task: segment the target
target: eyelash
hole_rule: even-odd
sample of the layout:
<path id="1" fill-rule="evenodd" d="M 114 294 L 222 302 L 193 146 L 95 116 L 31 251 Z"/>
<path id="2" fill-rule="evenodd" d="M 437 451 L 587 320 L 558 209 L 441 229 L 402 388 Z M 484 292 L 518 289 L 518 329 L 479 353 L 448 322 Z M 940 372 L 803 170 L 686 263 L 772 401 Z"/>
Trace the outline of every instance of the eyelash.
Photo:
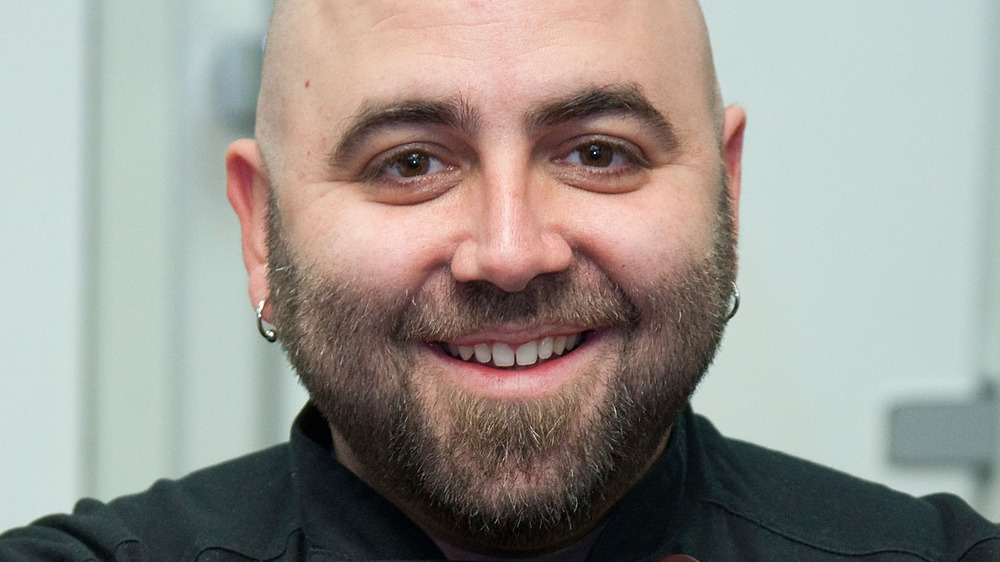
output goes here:
<path id="1" fill-rule="evenodd" d="M 573 147 L 562 157 L 557 159 L 558 162 L 587 169 L 589 173 L 607 175 L 618 175 L 632 171 L 623 169 L 621 165 L 615 166 L 611 163 L 608 167 L 588 166 L 582 162 L 572 163 L 567 161 L 572 155 L 579 154 L 591 147 L 596 146 L 606 147 L 613 151 L 612 159 L 619 155 L 625 159 L 626 163 L 640 168 L 649 169 L 653 167 L 652 163 L 647 159 L 640 149 L 629 143 L 598 136 L 598 137 L 585 138 L 582 142 L 574 141 Z"/>
<path id="2" fill-rule="evenodd" d="M 630 143 L 614 140 L 601 136 L 574 140 L 572 147 L 565 155 L 555 159 L 555 163 L 575 168 L 592 177 L 601 176 L 610 178 L 627 175 L 636 171 L 632 166 L 650 170 L 653 166 L 639 148 Z M 433 151 L 421 146 L 407 145 L 376 159 L 366 169 L 362 178 L 368 183 L 420 184 L 436 174 L 456 169 L 453 165 L 448 164 Z M 612 159 L 621 156 L 626 162 L 616 165 L 613 162 L 606 167 L 585 165 L 582 161 L 574 163 L 567 160 L 572 156 L 578 154 L 595 145 L 605 147 L 613 151 Z M 436 162 L 440 168 L 411 177 L 399 175 L 389 178 L 385 176 L 395 166 L 404 162 L 406 158 L 414 154 Z"/>
<path id="3" fill-rule="evenodd" d="M 400 183 L 413 183 L 421 181 L 431 174 L 454 169 L 454 166 L 448 164 L 432 151 L 420 146 L 404 146 L 382 157 L 377 158 L 372 164 L 367 167 L 363 175 L 364 180 L 369 183 L 375 183 L 384 178 L 385 174 L 395 166 L 403 163 L 408 156 L 416 155 L 435 161 L 443 169 L 432 172 L 428 172 L 412 177 L 399 176 L 392 178 L 391 182 Z"/>

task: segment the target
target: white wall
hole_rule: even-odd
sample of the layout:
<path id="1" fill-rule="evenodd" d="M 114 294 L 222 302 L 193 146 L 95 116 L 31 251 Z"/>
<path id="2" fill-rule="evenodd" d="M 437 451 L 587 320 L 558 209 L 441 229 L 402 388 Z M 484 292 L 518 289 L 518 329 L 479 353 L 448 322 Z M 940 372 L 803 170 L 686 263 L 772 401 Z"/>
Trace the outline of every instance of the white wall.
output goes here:
<path id="1" fill-rule="evenodd" d="M 277 346 L 268 344 L 257 333 L 240 247 L 238 222 L 225 196 L 224 150 L 233 139 L 252 135 L 251 123 L 232 122 L 221 112 L 220 81 L 228 78 L 227 66 L 236 66 L 232 53 L 239 52 L 249 58 L 261 46 L 271 2 L 239 0 L 188 0 L 183 11 L 185 35 L 185 70 L 184 111 L 178 126 L 183 137 L 179 154 L 183 164 L 181 186 L 183 231 L 181 241 L 182 348 L 180 432 L 178 470 L 183 473 L 287 438 L 291 419 L 306 401 Z"/>
<path id="2" fill-rule="evenodd" d="M 749 114 L 743 189 L 740 287 L 744 306 L 730 328 L 721 357 L 695 402 L 728 432 L 918 493 L 943 488 L 972 496 L 972 481 L 964 471 L 901 470 L 887 465 L 886 426 L 889 407 L 903 399 L 971 395 L 979 375 L 980 281 L 985 259 L 983 206 L 994 161 L 991 132 L 998 92 L 991 90 L 998 39 L 995 9 L 989 0 L 966 0 L 944 4 L 933 0 L 846 0 L 838 2 L 705 2 L 725 98 L 745 106 Z"/>
<path id="3" fill-rule="evenodd" d="M 232 126 L 216 110 L 217 85 L 225 52 L 235 45 L 261 44 L 270 2 L 249 3 L 244 0 L 159 0 L 141 3 L 109 2 L 99 4 L 101 72 L 96 76 L 102 101 L 96 134 L 100 137 L 100 170 L 97 191 L 102 211 L 98 219 L 95 323 L 98 337 L 93 378 L 96 390 L 90 404 L 96 415 L 89 436 L 96 452 L 88 466 L 87 492 L 103 499 L 143 489 L 158 476 L 174 477 L 284 439 L 293 411 L 283 405 L 292 400 L 299 406 L 305 401 L 278 355 L 278 346 L 266 346 L 256 333 L 239 246 L 238 225 L 226 199 L 223 154 L 229 142 L 251 131 Z"/>
<path id="4" fill-rule="evenodd" d="M 49 0 L 5 3 L 0 25 L 0 172 L 0 300 L 0 500 L 0 530 L 47 511 L 65 510 L 81 491 L 81 394 L 83 390 L 83 324 L 86 241 L 85 228 L 87 159 L 85 79 L 87 20 L 84 1 Z"/>

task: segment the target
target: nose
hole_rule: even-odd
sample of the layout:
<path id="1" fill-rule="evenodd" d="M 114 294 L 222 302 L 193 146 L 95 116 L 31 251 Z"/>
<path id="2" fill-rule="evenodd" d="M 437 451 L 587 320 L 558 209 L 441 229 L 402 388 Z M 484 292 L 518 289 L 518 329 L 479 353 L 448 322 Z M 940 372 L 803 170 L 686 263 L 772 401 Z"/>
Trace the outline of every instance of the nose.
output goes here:
<path id="1" fill-rule="evenodd" d="M 451 273 L 457 281 L 486 281 L 508 292 L 522 291 L 532 279 L 540 275 L 561 271 L 569 267 L 572 259 L 572 247 L 559 231 L 557 215 L 560 211 L 551 191 L 532 188 L 527 174 L 485 180 L 473 188 L 472 196 L 471 223 L 466 237 L 459 243 L 451 262 Z"/>

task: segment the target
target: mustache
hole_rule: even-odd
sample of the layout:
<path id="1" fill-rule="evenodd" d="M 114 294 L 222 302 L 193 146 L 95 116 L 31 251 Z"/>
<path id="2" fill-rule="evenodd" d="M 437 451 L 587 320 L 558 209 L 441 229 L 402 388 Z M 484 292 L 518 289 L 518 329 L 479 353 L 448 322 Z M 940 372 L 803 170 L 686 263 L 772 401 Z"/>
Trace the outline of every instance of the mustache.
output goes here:
<path id="1" fill-rule="evenodd" d="M 588 329 L 603 327 L 629 328 L 637 326 L 640 318 L 639 309 L 621 287 L 595 268 L 588 269 L 575 265 L 564 271 L 541 275 L 531 280 L 522 291 L 508 292 L 486 281 L 456 282 L 452 280 L 442 281 L 436 290 L 427 290 L 414 297 L 399 315 L 393 336 L 400 341 L 448 341 L 467 334 L 504 324 L 565 325 Z"/>

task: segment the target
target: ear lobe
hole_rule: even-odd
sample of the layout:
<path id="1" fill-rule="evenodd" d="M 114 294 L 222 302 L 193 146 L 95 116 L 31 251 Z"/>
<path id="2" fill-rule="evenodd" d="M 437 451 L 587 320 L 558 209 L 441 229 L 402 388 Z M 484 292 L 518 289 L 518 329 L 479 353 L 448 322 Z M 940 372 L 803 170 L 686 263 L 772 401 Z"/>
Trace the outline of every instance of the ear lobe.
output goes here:
<path id="1" fill-rule="evenodd" d="M 227 150 L 225 159 L 227 175 L 227 196 L 240 221 L 243 258 L 249 277 L 249 290 L 251 302 L 254 306 L 261 300 L 269 296 L 267 277 L 268 268 L 267 233 L 268 229 L 267 218 L 270 189 L 270 182 L 258 144 L 250 139 L 241 139 L 232 143 Z"/>
<path id="2" fill-rule="evenodd" d="M 734 105 L 725 109 L 723 133 L 721 150 L 732 206 L 734 227 L 738 230 L 739 206 L 741 188 L 742 160 L 744 135 L 747 119 L 746 113 L 741 107 Z"/>

